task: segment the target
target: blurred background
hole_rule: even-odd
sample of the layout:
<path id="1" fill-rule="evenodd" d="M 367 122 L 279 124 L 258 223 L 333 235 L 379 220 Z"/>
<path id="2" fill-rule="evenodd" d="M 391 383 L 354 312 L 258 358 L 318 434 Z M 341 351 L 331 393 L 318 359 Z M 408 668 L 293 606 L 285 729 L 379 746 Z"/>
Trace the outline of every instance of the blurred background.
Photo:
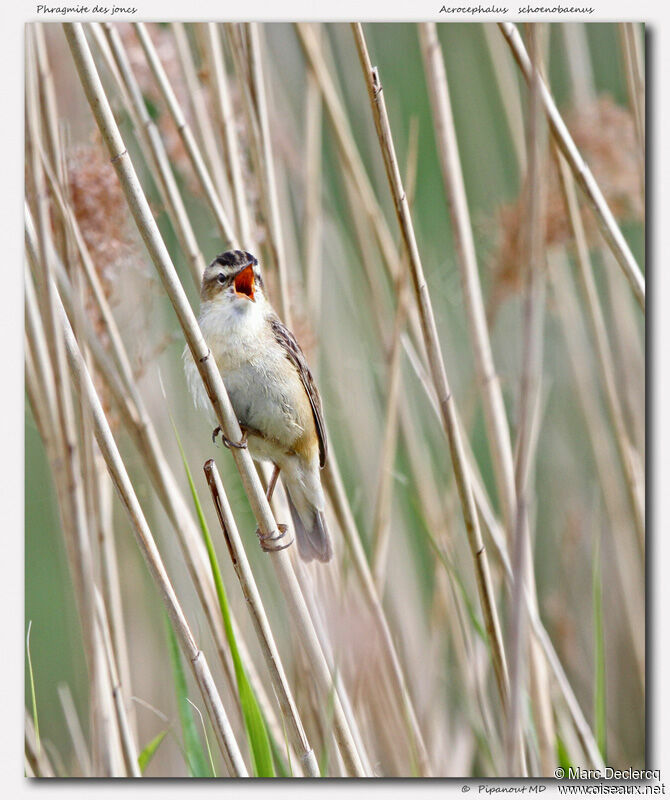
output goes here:
<path id="1" fill-rule="evenodd" d="M 481 611 L 446 439 L 431 393 L 412 309 L 400 341 L 398 425 L 390 457 L 384 448 L 397 297 L 372 230 L 357 206 L 327 111 L 323 108 L 294 25 L 266 24 L 259 26 L 293 329 L 313 369 L 322 395 L 329 436 L 357 530 L 369 559 L 435 775 L 505 775 L 499 705 L 481 626 Z M 529 512 L 538 611 L 607 765 L 642 768 L 645 756 L 644 671 L 644 542 L 635 531 L 578 274 L 574 244 L 554 161 L 546 147 L 543 157 L 546 292 L 541 373 Z M 229 452 L 211 442 L 211 420 L 192 406 L 182 368 L 183 335 L 139 237 L 89 110 L 61 26 L 43 25 L 57 103 L 69 198 L 127 348 L 139 390 L 186 502 L 191 498 L 170 416 L 174 419 L 215 543 L 231 608 L 258 674 L 274 698 L 203 477 L 202 464 L 212 456 L 217 460 L 309 738 L 334 775 L 340 768 L 312 686 L 272 570 L 254 535 L 256 524 Z M 497 26 L 474 24 L 438 24 L 493 353 L 514 444 L 522 366 L 524 184 L 528 89 Z M 501 515 L 417 27 L 405 24 L 365 24 L 371 60 L 379 69 L 401 172 L 407 181 L 414 225 L 452 393 L 493 514 Z M 644 265 L 644 158 L 631 99 L 623 25 L 549 23 L 542 30 L 546 80 L 579 150 L 589 164 L 638 263 Z M 49 464 L 29 401 L 25 405 L 25 603 L 40 733 L 55 769 L 63 775 L 83 774 L 61 703 L 66 686 L 87 739 L 89 686 L 74 593 Z M 404 724 L 388 680 L 375 627 L 334 514 L 328 511 L 337 551 L 333 565 L 295 566 L 323 621 L 375 775 L 415 775 L 412 759 L 392 731 Z M 138 747 L 169 729 L 146 769 L 146 776 L 187 776 L 164 611 L 116 497 L 109 492 Z M 595 283 L 613 356 L 617 390 L 639 480 L 644 486 L 644 316 L 585 206 L 584 222 Z M 396 246 L 401 240 L 352 32 L 348 25 L 312 25 L 367 173 Z M 115 26 L 168 154 L 205 263 L 226 247 L 132 26 Z M 213 653 L 213 643 L 174 532 L 112 403 L 101 388 L 110 423 L 171 579 L 202 651 Z M 104 86 L 168 249 L 195 311 L 199 300 L 185 254 L 107 62 L 86 31 Z M 252 250 L 259 257 L 276 304 L 278 287 L 243 107 L 228 40 L 221 36 L 251 218 Z M 187 119 L 205 148 L 173 25 L 150 24 L 147 29 Z M 217 146 L 221 144 L 201 24 L 183 27 Z M 579 763 L 581 751 L 556 684 L 550 679 L 556 762 Z M 496 550 L 485 535 L 505 641 L 510 622 L 510 595 Z M 212 164 L 216 186 L 228 211 L 233 208 L 229 185 Z M 209 659 L 227 709 L 232 689 Z M 26 709 L 32 708 L 30 675 L 26 664 Z M 530 764 L 536 734 L 528 711 Z M 241 721 L 229 710 L 234 729 L 243 737 Z M 379 537 L 387 548 L 379 569 Z M 631 32 L 643 48 L 643 28 Z M 409 269 L 399 256 L 400 275 Z"/>

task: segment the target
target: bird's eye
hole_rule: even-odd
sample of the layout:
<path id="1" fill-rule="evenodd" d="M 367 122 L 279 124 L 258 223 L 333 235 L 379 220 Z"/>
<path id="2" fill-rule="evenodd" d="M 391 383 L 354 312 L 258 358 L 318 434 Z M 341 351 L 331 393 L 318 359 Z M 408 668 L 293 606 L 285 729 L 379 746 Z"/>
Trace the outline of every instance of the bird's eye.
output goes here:
<path id="1" fill-rule="evenodd" d="M 217 279 L 220 284 L 224 284 L 226 280 L 226 279 L 223 273 L 219 273 L 217 277 Z"/>

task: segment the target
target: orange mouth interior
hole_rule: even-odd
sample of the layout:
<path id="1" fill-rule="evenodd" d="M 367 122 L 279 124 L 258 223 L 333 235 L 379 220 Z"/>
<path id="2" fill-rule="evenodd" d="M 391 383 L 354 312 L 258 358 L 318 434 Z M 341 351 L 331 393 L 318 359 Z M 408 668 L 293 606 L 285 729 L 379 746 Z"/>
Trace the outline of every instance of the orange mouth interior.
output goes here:
<path id="1" fill-rule="evenodd" d="M 234 281 L 234 285 L 235 291 L 238 296 L 245 296 L 253 301 L 255 300 L 254 295 L 254 278 L 253 265 L 249 265 L 236 275 Z"/>

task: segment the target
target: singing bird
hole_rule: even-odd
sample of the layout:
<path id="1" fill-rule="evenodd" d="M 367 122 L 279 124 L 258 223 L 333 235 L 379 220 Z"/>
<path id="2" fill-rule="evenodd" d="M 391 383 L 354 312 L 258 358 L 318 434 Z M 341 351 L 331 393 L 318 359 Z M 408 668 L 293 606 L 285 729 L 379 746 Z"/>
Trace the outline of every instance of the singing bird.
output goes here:
<path id="1" fill-rule="evenodd" d="M 247 447 L 251 456 L 258 461 L 269 461 L 276 467 L 271 488 L 279 471 L 286 491 L 300 555 L 306 562 L 315 559 L 325 563 L 332 558 L 332 546 L 325 519 L 325 501 L 319 472 L 327 461 L 327 442 L 320 396 L 304 355 L 293 334 L 281 321 L 267 298 L 257 259 L 247 251 L 235 250 L 219 254 L 204 271 L 201 288 L 199 323 L 204 337 L 218 367 L 243 433 L 241 442 L 232 442 L 221 435 L 227 447 Z M 184 359 L 187 380 L 196 405 L 206 409 L 210 408 L 205 390 L 189 350 L 185 348 Z"/>

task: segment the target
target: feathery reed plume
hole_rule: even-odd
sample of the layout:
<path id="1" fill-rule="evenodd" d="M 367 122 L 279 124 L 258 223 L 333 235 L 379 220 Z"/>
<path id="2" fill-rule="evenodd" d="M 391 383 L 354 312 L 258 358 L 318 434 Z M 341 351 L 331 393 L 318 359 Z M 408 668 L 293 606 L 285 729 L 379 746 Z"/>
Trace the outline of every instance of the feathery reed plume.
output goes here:
<path id="1" fill-rule="evenodd" d="M 591 103 L 573 109 L 564 117 L 576 145 L 591 165 L 593 173 L 609 204 L 615 219 L 621 222 L 643 220 L 644 213 L 639 190 L 639 169 L 636 161 L 633 122 L 630 114 L 604 95 Z M 487 312 L 488 319 L 493 319 L 499 306 L 508 294 L 520 291 L 523 284 L 521 265 L 523 261 L 524 198 L 521 194 L 516 200 L 498 208 L 498 241 L 491 257 L 492 287 Z M 544 243 L 547 248 L 572 242 L 572 228 L 565 210 L 561 183 L 554 158 L 547 152 L 547 162 L 543 167 L 547 183 L 547 198 L 543 214 Z M 590 210 L 582 216 L 587 242 L 591 247 L 600 241 L 596 221 Z"/>
<path id="2" fill-rule="evenodd" d="M 645 307 L 645 280 L 627 242 L 617 224 L 597 182 L 577 148 L 565 124 L 545 83 L 540 78 L 540 91 L 542 102 L 553 137 L 573 172 L 574 176 L 594 214 L 599 228 L 604 238 L 629 282 L 636 299 L 643 311 Z M 510 23 L 499 23 L 500 28 L 507 41 L 527 83 L 531 83 L 532 65 L 527 52 L 516 27 Z"/>

